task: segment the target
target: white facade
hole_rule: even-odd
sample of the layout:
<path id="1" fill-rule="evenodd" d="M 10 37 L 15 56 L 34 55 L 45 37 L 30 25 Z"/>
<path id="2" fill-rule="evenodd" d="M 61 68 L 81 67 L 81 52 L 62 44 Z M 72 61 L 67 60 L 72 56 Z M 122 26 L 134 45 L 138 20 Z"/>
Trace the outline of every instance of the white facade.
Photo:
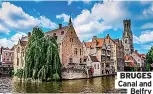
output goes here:
<path id="1" fill-rule="evenodd" d="M 145 59 L 141 56 L 142 55 L 136 52 L 138 51 L 136 51 L 132 53 L 132 57 L 134 58 L 136 62 L 138 67 L 144 67 L 145 63 L 144 65 L 145 62 Z"/>
<path id="2" fill-rule="evenodd" d="M 93 74 L 93 76 L 101 76 L 102 74 L 101 70 L 101 66 L 100 62 L 92 62 L 92 68 L 94 69 Z"/>

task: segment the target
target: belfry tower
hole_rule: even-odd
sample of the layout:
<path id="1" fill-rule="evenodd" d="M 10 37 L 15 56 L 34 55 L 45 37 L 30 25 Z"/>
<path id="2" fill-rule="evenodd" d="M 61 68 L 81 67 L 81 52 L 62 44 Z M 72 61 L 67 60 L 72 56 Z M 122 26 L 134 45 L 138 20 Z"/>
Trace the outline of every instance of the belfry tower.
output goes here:
<path id="1" fill-rule="evenodd" d="M 125 55 L 129 55 L 134 51 L 133 42 L 133 35 L 131 29 L 131 20 L 123 20 L 124 30 L 122 38 L 122 42 L 124 47 L 124 53 Z"/>

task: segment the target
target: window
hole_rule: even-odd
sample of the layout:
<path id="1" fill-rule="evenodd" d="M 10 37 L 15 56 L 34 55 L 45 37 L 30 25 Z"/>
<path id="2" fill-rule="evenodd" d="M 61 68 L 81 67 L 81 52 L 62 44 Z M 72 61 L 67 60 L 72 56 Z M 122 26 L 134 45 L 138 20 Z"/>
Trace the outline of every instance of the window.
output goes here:
<path id="1" fill-rule="evenodd" d="M 70 38 L 70 42 L 73 42 L 73 38 Z"/>
<path id="2" fill-rule="evenodd" d="M 96 69 L 96 64 L 94 64 L 94 68 Z"/>
<path id="3" fill-rule="evenodd" d="M 80 63 L 82 63 L 82 59 L 80 57 Z"/>
<path id="4" fill-rule="evenodd" d="M 64 31 L 61 31 L 61 35 L 65 34 L 64 33 Z"/>
<path id="5" fill-rule="evenodd" d="M 99 68 L 99 64 L 96 65 L 98 65 L 97 68 L 98 70 Z"/>
<path id="6" fill-rule="evenodd" d="M 84 59 L 83 62 L 86 62 L 87 60 L 88 59 Z"/>
<path id="7" fill-rule="evenodd" d="M 77 55 L 77 48 L 74 49 L 74 54 Z"/>
<path id="8" fill-rule="evenodd" d="M 17 58 L 17 66 L 19 66 L 19 58 Z"/>
<path id="9" fill-rule="evenodd" d="M 105 56 L 101 56 L 101 60 L 104 61 L 105 61 Z"/>
<path id="10" fill-rule="evenodd" d="M 127 40 L 125 40 L 125 43 L 127 43 Z"/>
<path id="11" fill-rule="evenodd" d="M 102 54 L 105 54 L 107 52 L 104 50 L 102 50 Z"/>
<path id="12" fill-rule="evenodd" d="M 20 52 L 20 48 L 18 46 L 17 51 L 18 54 Z"/>
<path id="13" fill-rule="evenodd" d="M 73 43 L 73 39 L 72 37 L 72 41 Z"/>
<path id="14" fill-rule="evenodd" d="M 57 36 L 54 36 L 55 40 L 57 40 Z"/>
<path id="15" fill-rule="evenodd" d="M 104 63 L 102 63 L 102 67 L 104 67 Z"/>
<path id="16" fill-rule="evenodd" d="M 109 65 L 110 64 L 106 63 L 106 67 L 109 67 Z"/>
<path id="17" fill-rule="evenodd" d="M 7 57 L 7 52 L 6 55 Z"/>
<path id="18" fill-rule="evenodd" d="M 56 36 L 56 33 L 54 33 L 53 36 Z"/>
<path id="19" fill-rule="evenodd" d="M 72 63 L 73 62 L 71 57 L 70 59 L 69 57 L 69 63 Z"/>
<path id="20" fill-rule="evenodd" d="M 82 55 L 81 52 L 81 48 L 80 51 L 80 57 Z"/>

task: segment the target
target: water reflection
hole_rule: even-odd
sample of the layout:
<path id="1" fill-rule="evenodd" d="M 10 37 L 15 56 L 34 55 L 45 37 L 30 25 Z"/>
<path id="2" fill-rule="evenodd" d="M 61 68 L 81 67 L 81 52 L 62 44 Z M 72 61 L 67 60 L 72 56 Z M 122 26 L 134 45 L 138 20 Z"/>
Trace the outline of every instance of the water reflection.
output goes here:
<path id="1" fill-rule="evenodd" d="M 13 82 L 13 92 L 26 93 L 56 93 L 78 93 L 86 91 L 86 90 L 98 93 L 105 92 L 110 91 L 108 90 L 113 90 L 115 86 L 115 76 L 106 76 L 104 77 L 100 77 L 89 79 L 72 80 L 64 80 L 61 82 L 45 82 L 41 83 L 35 82 Z"/>

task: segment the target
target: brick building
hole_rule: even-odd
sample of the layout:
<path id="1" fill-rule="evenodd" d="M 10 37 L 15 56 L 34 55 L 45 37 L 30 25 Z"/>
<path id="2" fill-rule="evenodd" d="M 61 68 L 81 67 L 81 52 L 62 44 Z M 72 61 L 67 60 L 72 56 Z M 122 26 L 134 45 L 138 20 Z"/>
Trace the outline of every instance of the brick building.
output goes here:
<path id="1" fill-rule="evenodd" d="M 123 71 L 124 69 L 124 48 L 122 44 L 122 41 L 118 39 L 117 39 L 112 40 L 108 33 L 106 37 L 107 38 L 97 38 L 95 35 L 92 39 L 92 42 L 83 42 L 83 51 L 84 57 L 85 57 L 89 56 L 87 55 L 96 56 L 98 60 L 101 64 L 100 68 L 101 70 L 101 74 L 109 74 L 119 71 Z M 84 59 L 83 61 L 87 63 L 90 63 Z"/>
<path id="2" fill-rule="evenodd" d="M 80 64 L 78 63 L 82 62 L 82 44 L 79 39 L 76 33 L 70 18 L 69 23 L 67 26 L 62 27 L 62 24 L 59 24 L 59 28 L 51 31 L 46 32 L 45 35 L 53 36 L 55 38 L 58 45 L 58 49 L 61 61 L 61 63 L 65 66 L 69 63 L 75 63 Z M 25 52 L 28 40 L 28 38 L 32 34 L 28 33 L 28 36 L 24 37 L 23 37 L 19 40 L 17 45 L 15 46 L 14 55 L 14 67 L 15 71 L 18 69 L 23 68 L 25 64 Z"/>
<path id="3" fill-rule="evenodd" d="M 6 48 L 2 47 L 1 49 L 3 49 L 1 51 L 2 55 L 1 53 L 2 66 L 5 67 L 13 67 L 14 53 L 14 48 L 13 46 L 10 50 L 7 46 Z"/>
<path id="4" fill-rule="evenodd" d="M 115 66 L 117 66 L 115 70 L 118 71 L 124 71 L 124 64 L 125 66 L 124 57 L 124 47 L 121 40 L 117 39 L 112 40 L 116 43 L 116 54 L 115 58 L 117 63 L 116 62 L 117 65 Z"/>
<path id="5" fill-rule="evenodd" d="M 139 68 L 137 69 L 141 71 L 144 70 L 145 70 L 145 61 L 146 63 L 145 59 L 145 55 L 143 54 L 138 53 L 138 51 L 136 49 L 132 54 L 133 59 L 136 61 L 136 65 L 138 66 L 135 66 Z"/>
<path id="6" fill-rule="evenodd" d="M 13 62 L 14 70 L 16 73 L 17 69 L 21 69 L 24 68 L 25 64 L 25 53 L 28 40 L 28 37 L 26 36 L 24 37 L 23 37 L 20 39 L 19 40 L 17 44 L 16 46 L 15 44 L 14 51 L 14 64 Z M 32 34 L 28 33 L 29 36 Z"/>
<path id="7" fill-rule="evenodd" d="M 79 39 L 76 33 L 70 18 L 69 21 L 69 22 L 68 26 L 66 26 L 62 27 L 62 24 L 59 24 L 59 28 L 45 33 L 45 35 L 49 35 L 55 37 L 56 40 L 59 48 L 59 52 L 61 61 L 63 65 L 67 65 L 69 63 L 75 63 L 80 64 L 78 63 L 82 62 L 82 55 L 83 57 L 82 51 L 83 53 L 82 49 L 82 47 L 83 49 L 82 44 Z"/>

